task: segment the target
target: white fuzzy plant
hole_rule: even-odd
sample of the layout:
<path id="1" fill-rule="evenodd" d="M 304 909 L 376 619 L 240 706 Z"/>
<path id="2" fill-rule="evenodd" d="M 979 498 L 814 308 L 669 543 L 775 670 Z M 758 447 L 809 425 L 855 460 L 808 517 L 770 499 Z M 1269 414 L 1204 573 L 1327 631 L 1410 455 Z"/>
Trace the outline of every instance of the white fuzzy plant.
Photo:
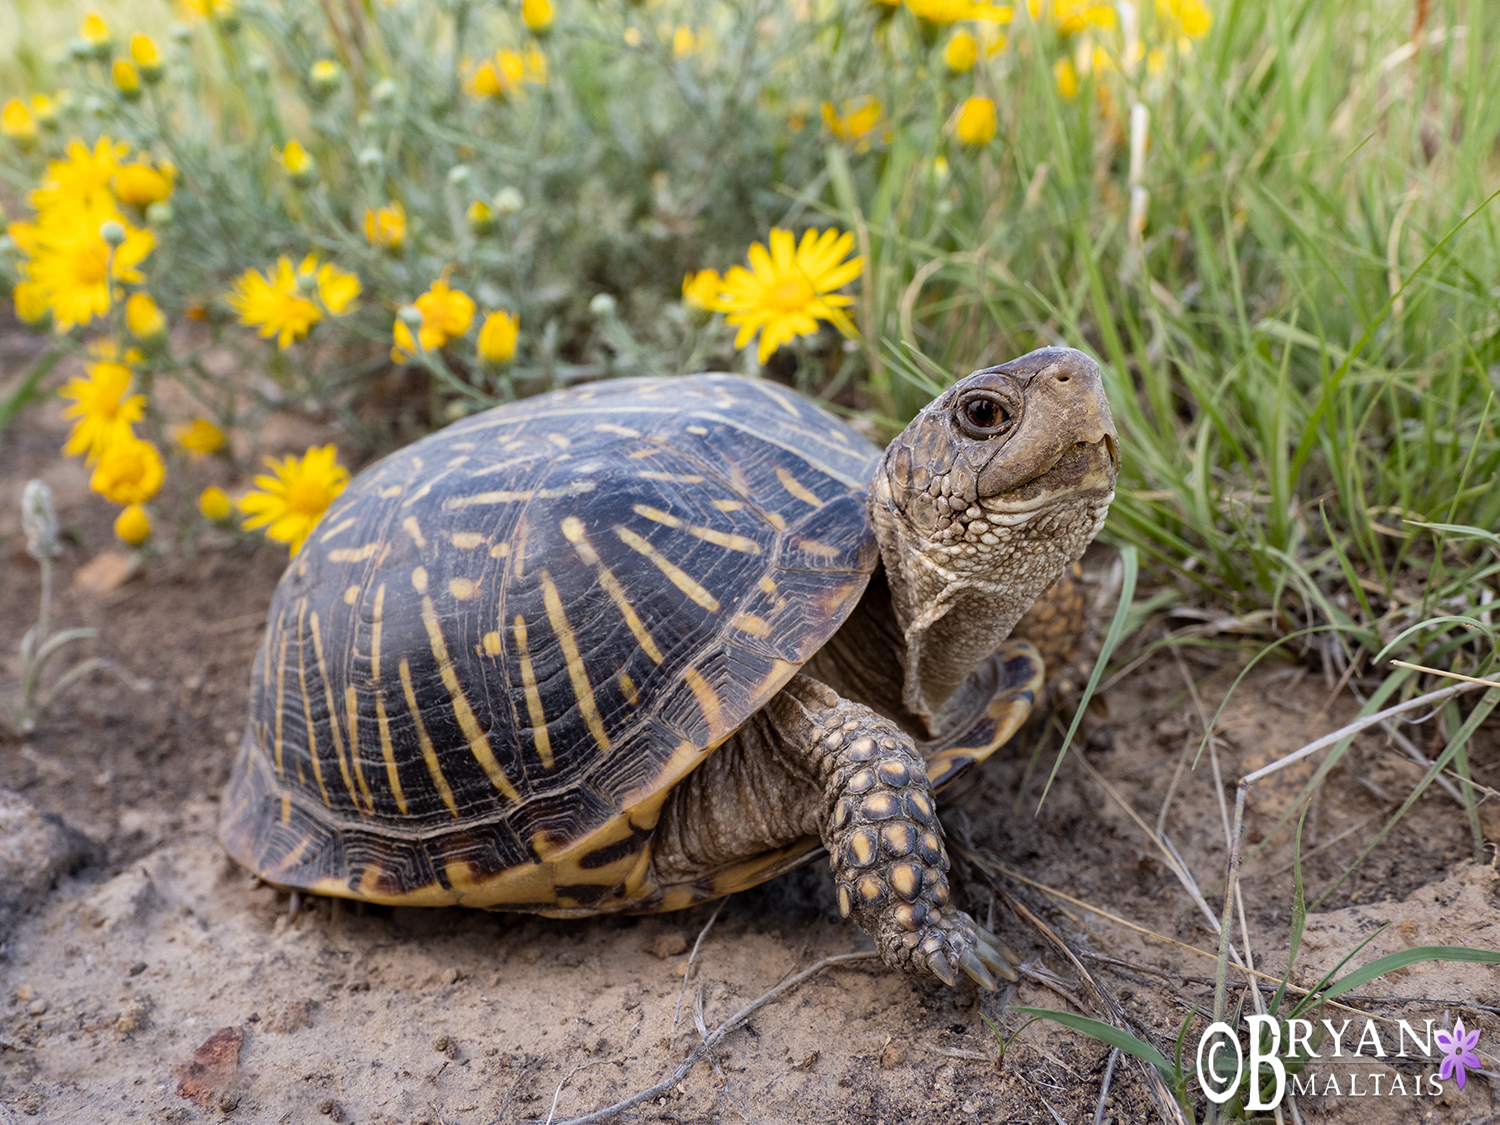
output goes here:
<path id="1" fill-rule="evenodd" d="M 105 657 L 90 657 L 72 666 L 44 690 L 41 683 L 43 672 L 49 660 L 71 642 L 97 637 L 98 631 L 92 628 L 70 628 L 51 633 L 52 559 L 60 553 L 57 518 L 49 486 L 36 478 L 26 484 L 22 498 L 22 520 L 27 552 L 39 563 L 42 580 L 38 621 L 24 634 L 19 646 L 19 690 L 13 699 L 0 699 L 0 719 L 23 739 L 32 735 L 50 707 L 64 691 L 97 669 L 112 672 L 137 691 L 149 688 L 149 682 L 135 680 Z"/>

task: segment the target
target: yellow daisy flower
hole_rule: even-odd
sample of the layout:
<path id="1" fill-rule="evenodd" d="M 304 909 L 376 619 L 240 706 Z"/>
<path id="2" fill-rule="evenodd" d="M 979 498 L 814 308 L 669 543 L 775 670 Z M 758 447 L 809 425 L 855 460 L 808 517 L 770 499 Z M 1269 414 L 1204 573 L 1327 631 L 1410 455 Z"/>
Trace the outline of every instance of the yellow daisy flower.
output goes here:
<path id="1" fill-rule="evenodd" d="M 820 233 L 808 229 L 794 249 L 792 232 L 774 227 L 769 235 L 770 251 L 757 241 L 748 252 L 751 270 L 735 265 L 724 276 L 717 308 L 727 313 L 726 322 L 740 327 L 734 346 L 742 347 L 760 331 L 759 360 L 764 363 L 780 345 L 795 337 L 816 333 L 818 319 L 827 320 L 849 337 L 857 332 L 841 309 L 853 303 L 853 298 L 832 292 L 860 275 L 863 259 L 843 260 L 853 246 L 853 235 L 828 229 Z"/>
<path id="2" fill-rule="evenodd" d="M 151 443 L 130 435 L 111 443 L 101 456 L 90 480 L 90 488 L 112 502 L 123 505 L 142 504 L 156 494 L 164 480 L 164 467 L 159 453 Z"/>
<path id="3" fill-rule="evenodd" d="M 153 203 L 167 199 L 173 188 L 173 169 L 166 165 L 156 168 L 142 161 L 121 166 L 113 178 L 112 184 L 116 198 L 123 204 L 144 208 Z"/>
<path id="4" fill-rule="evenodd" d="M 371 245 L 394 251 L 399 250 L 404 242 L 407 230 L 407 222 L 404 209 L 399 201 L 394 201 L 387 206 L 376 209 L 367 209 L 365 213 L 365 233 Z"/>
<path id="5" fill-rule="evenodd" d="M 968 0 L 906 0 L 906 4 L 916 15 L 934 24 L 950 24 L 963 20 L 978 20 L 999 23 L 1010 23 L 1013 17 L 1013 8 L 1009 6 L 999 6 Z"/>
<path id="6" fill-rule="evenodd" d="M 159 76 L 161 67 L 159 50 L 154 40 L 147 34 L 137 32 L 131 35 L 129 42 L 129 50 L 132 60 L 139 69 L 144 77 L 153 72 Z"/>
<path id="7" fill-rule="evenodd" d="M 234 0 L 182 0 L 182 6 L 189 14 L 201 18 L 217 17 L 221 18 L 235 14 L 236 8 Z"/>
<path id="8" fill-rule="evenodd" d="M 110 31 L 107 23 L 98 12 L 90 11 L 85 16 L 80 25 L 80 37 L 93 46 L 98 46 L 110 40 Z"/>
<path id="9" fill-rule="evenodd" d="M 856 142 L 861 151 L 869 147 L 869 137 L 879 122 L 882 109 L 879 99 L 867 97 L 861 100 L 845 103 L 841 115 L 830 102 L 821 102 L 822 116 L 826 127 L 839 140 Z"/>
<path id="10" fill-rule="evenodd" d="M 555 19 L 555 10 L 552 0 L 523 0 L 521 8 L 522 18 L 528 29 L 537 34 L 542 34 L 550 29 Z"/>
<path id="11" fill-rule="evenodd" d="M 1063 98 L 1070 100 L 1076 96 L 1079 90 L 1079 77 L 1070 59 L 1063 58 L 1055 61 L 1053 66 L 1055 82 L 1059 93 Z"/>
<path id="12" fill-rule="evenodd" d="M 1049 13 L 1057 25 L 1059 32 L 1064 35 L 1072 35 L 1091 28 L 1112 29 L 1119 26 L 1119 14 L 1113 4 L 1094 3 L 1089 0 L 1057 0 L 1051 7 Z"/>
<path id="13" fill-rule="evenodd" d="M 477 343 L 477 353 L 482 362 L 497 365 L 509 362 L 515 355 L 519 331 L 519 317 L 501 310 L 489 314 L 481 327 Z"/>
<path id="14" fill-rule="evenodd" d="M 197 418 L 187 425 L 179 426 L 174 429 L 174 435 L 178 443 L 196 459 L 212 454 L 223 447 L 226 439 L 222 430 L 208 419 Z"/>
<path id="15" fill-rule="evenodd" d="M 353 311 L 355 302 L 361 291 L 361 283 L 355 274 L 339 270 L 330 263 L 325 263 L 316 270 L 318 294 L 326 309 L 334 316 L 340 316 Z M 317 261 L 310 254 L 301 267 L 305 270 Z"/>
<path id="16" fill-rule="evenodd" d="M 117 537 L 129 545 L 138 546 L 145 542 L 151 535 L 152 527 L 150 519 L 145 510 L 136 503 L 125 508 L 115 520 L 113 529 Z"/>
<path id="17" fill-rule="evenodd" d="M 944 49 L 943 56 L 945 65 L 956 73 L 966 72 L 974 68 L 978 55 L 978 46 L 974 36 L 967 31 L 959 31 L 950 38 Z"/>
<path id="18" fill-rule="evenodd" d="M 712 312 L 718 308 L 718 298 L 722 282 L 719 273 L 711 268 L 694 272 L 690 271 L 685 275 L 682 286 L 682 294 L 683 302 L 690 307 Z"/>
<path id="19" fill-rule="evenodd" d="M 114 142 L 105 135 L 99 138 L 91 151 L 77 138 L 68 143 L 65 160 L 51 162 L 38 189 L 31 194 L 30 200 L 34 208 L 41 213 L 60 203 L 89 208 L 113 205 L 110 184 L 131 147 L 123 142 Z"/>
<path id="20" fill-rule="evenodd" d="M 422 314 L 423 319 L 415 342 L 407 325 L 398 318 L 393 329 L 394 345 L 391 352 L 393 362 L 404 363 L 409 361 L 418 341 L 424 349 L 435 350 L 445 345 L 450 338 L 461 335 L 469 329 L 476 307 L 474 302 L 464 291 L 451 289 L 442 278 L 433 282 L 429 290 L 417 298 L 414 304 Z"/>
<path id="21" fill-rule="evenodd" d="M 264 275 L 252 268 L 241 275 L 225 298 L 227 304 L 240 314 L 240 323 L 260 329 L 260 335 L 265 338 L 276 336 L 279 348 L 284 350 L 295 340 L 305 337 L 310 329 L 322 319 L 322 313 L 317 304 L 304 295 L 298 285 L 297 276 L 289 259 L 283 256 L 278 259 L 274 275 Z"/>
<path id="22" fill-rule="evenodd" d="M 981 96 L 970 96 L 963 104 L 958 113 L 955 125 L 955 133 L 962 143 L 972 146 L 983 146 L 994 138 L 997 128 L 995 103 L 990 98 Z"/>
<path id="23" fill-rule="evenodd" d="M 143 275 L 134 267 L 154 249 L 155 237 L 149 230 L 133 228 L 110 202 L 86 207 L 60 203 L 42 212 L 35 223 L 12 223 L 8 231 L 30 260 L 23 265 L 27 280 L 38 284 L 52 310 L 60 333 L 107 314 L 110 306 L 110 279 L 135 283 L 143 282 Z M 118 222 L 125 232 L 124 240 L 112 250 L 99 231 L 105 222 Z"/>
<path id="24" fill-rule="evenodd" d="M 310 447 L 302 458 L 289 456 L 280 461 L 268 456 L 266 463 L 274 475 L 260 475 L 253 480 L 257 488 L 240 501 L 239 507 L 248 517 L 241 525 L 246 530 L 265 528 L 266 538 L 290 544 L 290 554 L 295 555 L 324 512 L 349 482 L 349 471 L 337 464 L 337 447 L 330 444 L 322 447 Z"/>
<path id="25" fill-rule="evenodd" d="M 66 455 L 85 455 L 89 465 L 95 464 L 109 446 L 121 439 L 131 437 L 130 426 L 142 417 L 146 401 L 145 395 L 125 396 L 133 377 L 128 368 L 116 362 L 101 362 L 87 366 L 87 377 L 73 377 L 59 390 L 59 396 L 74 403 L 63 410 L 63 417 L 78 419 L 61 451 Z"/>
<path id="26" fill-rule="evenodd" d="M 128 332 L 138 340 L 146 341 L 155 340 L 164 335 L 167 325 L 166 317 L 152 297 L 145 292 L 137 292 L 127 300 L 125 310 L 125 319 Z"/>
<path id="27" fill-rule="evenodd" d="M 34 141 L 37 134 L 37 123 L 24 102 L 17 98 L 10 98 L 0 110 L 0 132 L 16 141 L 24 146 L 28 146 Z"/>
<path id="28" fill-rule="evenodd" d="M 127 100 L 134 100 L 140 96 L 140 76 L 134 63 L 127 59 L 121 58 L 114 61 L 111 70 L 111 76 L 114 83 Z"/>
<path id="29" fill-rule="evenodd" d="M 228 496 L 223 490 L 215 486 L 210 486 L 201 492 L 198 501 L 199 510 L 205 517 L 214 522 L 221 522 L 228 518 L 232 506 Z"/>

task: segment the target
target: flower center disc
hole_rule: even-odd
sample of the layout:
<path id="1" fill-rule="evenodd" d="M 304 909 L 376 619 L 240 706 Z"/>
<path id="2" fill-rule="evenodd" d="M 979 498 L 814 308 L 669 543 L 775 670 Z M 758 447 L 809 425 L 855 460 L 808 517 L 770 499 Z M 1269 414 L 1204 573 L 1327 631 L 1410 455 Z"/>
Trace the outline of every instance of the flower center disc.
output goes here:
<path id="1" fill-rule="evenodd" d="M 330 501 L 327 490 L 321 482 L 300 479 L 289 487 L 287 493 L 287 504 L 290 509 L 301 514 L 315 515 L 321 513 Z"/>
<path id="2" fill-rule="evenodd" d="M 107 266 L 107 257 L 85 249 L 77 255 L 75 262 L 75 272 L 78 282 L 85 285 L 93 285 L 98 284 L 104 280 Z"/>
<path id="3" fill-rule="evenodd" d="M 767 295 L 767 303 L 785 312 L 794 312 L 803 310 L 816 297 L 816 290 L 801 272 L 793 276 L 783 278 L 774 284 Z"/>

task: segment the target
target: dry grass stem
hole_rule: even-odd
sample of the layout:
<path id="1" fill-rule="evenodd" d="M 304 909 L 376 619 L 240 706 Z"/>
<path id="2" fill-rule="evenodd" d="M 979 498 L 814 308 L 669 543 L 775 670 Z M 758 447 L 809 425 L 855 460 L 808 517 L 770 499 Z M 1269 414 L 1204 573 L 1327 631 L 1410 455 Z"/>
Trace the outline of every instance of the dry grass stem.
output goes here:
<path id="1" fill-rule="evenodd" d="M 663 1081 L 626 1099 L 586 1115 L 560 1122 L 554 1125 L 588 1125 L 610 1119 L 638 1105 L 669 1092 L 690 1073 L 693 1067 L 729 1034 L 744 1024 L 754 1013 L 779 996 L 825 970 L 839 965 L 876 959 L 879 955 L 872 950 L 826 957 L 769 990 L 727 1019 L 698 1043 L 679 1066 Z M 490 1125 L 502 1125 L 497 1117 Z"/>
<path id="2" fill-rule="evenodd" d="M 1424 707 L 1431 706 L 1485 685 L 1484 680 L 1473 683 L 1463 683 L 1418 696 L 1384 710 L 1356 720 L 1322 737 L 1244 777 L 1241 782 L 1251 783 L 1270 775 L 1303 758 L 1335 744 L 1345 738 L 1382 723 L 1393 716 Z"/>

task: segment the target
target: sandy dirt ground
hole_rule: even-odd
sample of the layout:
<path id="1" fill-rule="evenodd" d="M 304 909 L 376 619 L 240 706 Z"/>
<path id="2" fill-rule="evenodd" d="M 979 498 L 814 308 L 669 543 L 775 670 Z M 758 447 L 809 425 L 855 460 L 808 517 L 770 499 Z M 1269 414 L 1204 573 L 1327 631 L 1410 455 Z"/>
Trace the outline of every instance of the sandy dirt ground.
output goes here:
<path id="1" fill-rule="evenodd" d="M 110 506 L 88 494 L 82 466 L 57 457 L 62 431 L 54 403 L 28 412 L 0 448 L 0 683 L 14 675 L 16 645 L 36 613 L 38 570 L 22 549 L 17 503 L 25 479 L 51 482 L 68 539 L 59 565 L 53 622 L 101 630 L 87 648 L 153 684 L 142 692 L 100 675 L 69 695 L 32 739 L 0 742 L 1 833 L 12 861 L 0 890 L 0 1122 L 353 1122 L 446 1125 L 571 1119 L 656 1085 L 714 1026 L 788 976 L 828 956 L 870 947 L 839 915 L 825 867 L 817 863 L 763 887 L 679 914 L 567 921 L 471 911 L 363 908 L 321 900 L 290 921 L 287 896 L 255 882 L 222 854 L 214 835 L 218 800 L 245 717 L 249 669 L 284 552 L 219 536 L 201 537 L 127 576 L 109 534 Z M 1034 810 L 1059 737 L 1046 734 L 1042 769 L 1026 780 L 1026 760 L 1046 728 L 1035 724 L 945 803 L 950 836 L 1003 863 L 1010 874 L 961 869 L 955 888 L 1025 958 L 1023 980 L 996 993 L 912 982 L 867 961 L 830 968 L 764 1006 L 674 1086 L 622 1118 L 650 1122 L 1135 1122 L 1161 1119 L 1143 1070 L 1126 1057 L 1115 1066 L 1101 1107 L 1109 1048 L 1055 1023 L 1026 1023 L 1016 1004 L 1103 1014 L 1101 996 L 1170 1056 L 1179 1025 L 1192 1011 L 1188 1056 L 1207 1021 L 1227 851 L 1223 805 L 1239 776 L 1348 721 L 1358 704 L 1301 664 L 1266 661 L 1236 691 L 1216 730 L 1220 786 L 1209 761 L 1179 771 L 1204 730 L 1188 679 L 1211 715 L 1244 658 L 1233 650 L 1157 655 L 1108 691 L 1038 814 Z M 1377 931 L 1352 964 L 1418 945 L 1500 946 L 1497 872 L 1477 856 L 1463 810 L 1435 787 L 1309 921 L 1292 982 L 1306 985 Z M 1371 839 L 1422 772 L 1377 731 L 1359 736 L 1310 812 L 1304 869 L 1310 898 L 1324 890 Z M 1478 1027 L 1484 1070 L 1500 1071 L 1500 970 L 1485 965 L 1416 965 L 1356 990 L 1353 1007 L 1390 1020 Z M 1392 1074 L 1431 1075 L 1436 1062 L 1386 1059 L 1356 1069 L 1385 1076 L 1385 1096 L 1349 1097 L 1347 1063 L 1327 1061 L 1316 1095 L 1297 1098 L 1302 1122 L 1476 1122 L 1494 1119 L 1500 1098 L 1484 1073 L 1437 1096 L 1389 1096 Z M 1244 908 L 1255 965 L 1275 977 L 1285 969 L 1292 906 L 1291 843 L 1285 830 L 1245 863 Z M 1309 774 L 1303 769 L 1252 792 L 1246 844 L 1260 843 Z M 1476 781 L 1500 787 L 1500 738 L 1487 730 L 1472 754 Z M 1211 909 L 1200 908 L 1151 837 L 1170 789 L 1162 830 Z M 1429 756 L 1441 745 L 1430 724 L 1407 730 Z M 210 465 L 191 484 L 232 483 L 228 466 Z M 1040 929 L 1041 922 L 1076 951 L 1091 982 Z M 988 1019 L 1010 1039 L 1003 1061 Z M 687 955 L 717 908 L 691 967 Z M 1484 805 L 1486 836 L 1500 834 Z"/>

